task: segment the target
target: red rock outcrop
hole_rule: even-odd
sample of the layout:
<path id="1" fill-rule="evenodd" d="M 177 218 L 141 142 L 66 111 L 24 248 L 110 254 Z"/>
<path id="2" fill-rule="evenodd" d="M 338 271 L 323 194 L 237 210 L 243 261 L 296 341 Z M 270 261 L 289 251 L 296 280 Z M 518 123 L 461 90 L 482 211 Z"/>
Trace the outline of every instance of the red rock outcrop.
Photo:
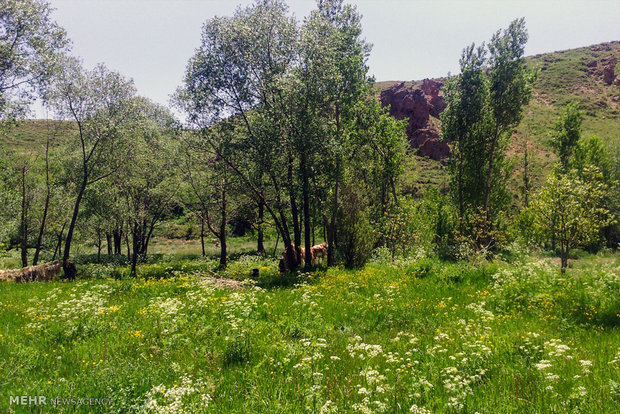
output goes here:
<path id="1" fill-rule="evenodd" d="M 603 80 L 605 84 L 610 85 L 612 84 L 615 78 L 615 67 L 617 63 L 617 58 L 611 54 L 609 57 L 602 60 L 603 65 Z"/>
<path id="2" fill-rule="evenodd" d="M 420 87 L 408 87 L 404 82 L 395 84 L 391 87 L 381 92 L 380 99 L 384 106 L 390 105 L 390 114 L 398 119 L 410 119 L 406 131 L 407 136 L 413 148 L 418 148 L 418 154 L 440 161 L 445 160 L 450 154 L 450 149 L 448 145 L 440 140 L 439 133 L 431 121 L 431 116 L 437 118 L 445 108 L 446 104 L 441 93 L 442 82 L 437 80 L 425 79 Z"/>

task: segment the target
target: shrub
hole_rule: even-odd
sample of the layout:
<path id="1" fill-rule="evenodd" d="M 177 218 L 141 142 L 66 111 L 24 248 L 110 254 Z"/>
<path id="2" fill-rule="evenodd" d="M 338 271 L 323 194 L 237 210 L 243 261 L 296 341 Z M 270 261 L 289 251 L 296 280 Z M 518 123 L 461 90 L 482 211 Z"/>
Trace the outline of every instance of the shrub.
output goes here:
<path id="1" fill-rule="evenodd" d="M 223 352 L 223 364 L 227 366 L 235 364 L 242 364 L 248 362 L 250 359 L 250 345 L 249 338 L 245 335 L 243 336 L 238 336 L 227 342 Z"/>
<path id="2" fill-rule="evenodd" d="M 368 261 L 372 254 L 374 245 L 377 240 L 377 235 L 368 217 L 368 210 L 364 200 L 351 188 L 344 188 L 342 202 L 338 211 L 339 224 L 337 232 L 337 238 L 338 242 L 336 246 L 337 252 L 343 261 L 346 268 L 356 268 L 361 267 Z"/>

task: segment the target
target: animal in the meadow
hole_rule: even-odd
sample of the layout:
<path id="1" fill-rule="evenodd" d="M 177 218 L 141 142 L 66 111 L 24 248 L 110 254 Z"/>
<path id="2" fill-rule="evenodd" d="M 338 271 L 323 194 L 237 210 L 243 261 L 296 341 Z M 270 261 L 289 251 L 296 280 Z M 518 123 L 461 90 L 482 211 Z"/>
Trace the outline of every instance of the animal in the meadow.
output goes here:
<path id="1" fill-rule="evenodd" d="M 323 243 L 318 244 L 311 247 L 311 255 L 313 265 L 320 257 L 321 259 L 327 256 L 327 245 L 324 241 Z"/>
<path id="2" fill-rule="evenodd" d="M 310 256 L 311 264 L 314 265 L 316 264 L 318 259 L 326 257 L 327 253 L 327 244 L 324 242 L 319 244 L 312 246 L 310 250 Z M 287 249 L 282 253 L 282 257 L 279 264 L 279 268 L 280 272 L 289 271 L 288 264 L 286 259 Z M 300 265 L 305 264 L 306 260 L 306 249 L 301 246 L 300 251 L 301 262 Z M 290 247 L 294 253 L 296 252 L 295 247 L 291 245 Z"/>

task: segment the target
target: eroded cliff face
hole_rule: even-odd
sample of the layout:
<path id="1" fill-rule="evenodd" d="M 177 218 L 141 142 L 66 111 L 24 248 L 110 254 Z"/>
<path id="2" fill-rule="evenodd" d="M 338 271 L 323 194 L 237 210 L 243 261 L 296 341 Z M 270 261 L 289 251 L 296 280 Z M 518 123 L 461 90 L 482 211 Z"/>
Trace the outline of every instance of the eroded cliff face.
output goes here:
<path id="1" fill-rule="evenodd" d="M 408 119 L 409 123 L 406 130 L 407 136 L 413 148 L 417 148 L 419 155 L 426 156 L 435 160 L 442 161 L 446 160 L 450 154 L 450 149 L 448 145 L 440 140 L 438 127 L 439 123 L 438 118 L 441 112 L 445 109 L 446 105 L 441 92 L 442 82 L 438 80 L 425 79 L 420 86 L 416 87 L 407 86 L 404 82 L 395 84 L 381 92 L 380 99 L 384 106 L 390 105 L 390 114 L 398 119 Z"/>

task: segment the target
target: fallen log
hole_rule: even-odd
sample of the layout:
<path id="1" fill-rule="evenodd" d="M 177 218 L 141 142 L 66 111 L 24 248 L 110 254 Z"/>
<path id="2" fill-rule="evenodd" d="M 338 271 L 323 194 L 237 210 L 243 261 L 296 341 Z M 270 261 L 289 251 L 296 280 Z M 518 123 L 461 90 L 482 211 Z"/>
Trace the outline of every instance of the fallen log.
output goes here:
<path id="1" fill-rule="evenodd" d="M 0 281 L 13 281 L 18 283 L 38 281 L 49 281 L 58 276 L 62 273 L 62 267 L 58 261 L 50 262 L 35 266 L 31 266 L 20 269 L 6 270 L 0 270 Z"/>

